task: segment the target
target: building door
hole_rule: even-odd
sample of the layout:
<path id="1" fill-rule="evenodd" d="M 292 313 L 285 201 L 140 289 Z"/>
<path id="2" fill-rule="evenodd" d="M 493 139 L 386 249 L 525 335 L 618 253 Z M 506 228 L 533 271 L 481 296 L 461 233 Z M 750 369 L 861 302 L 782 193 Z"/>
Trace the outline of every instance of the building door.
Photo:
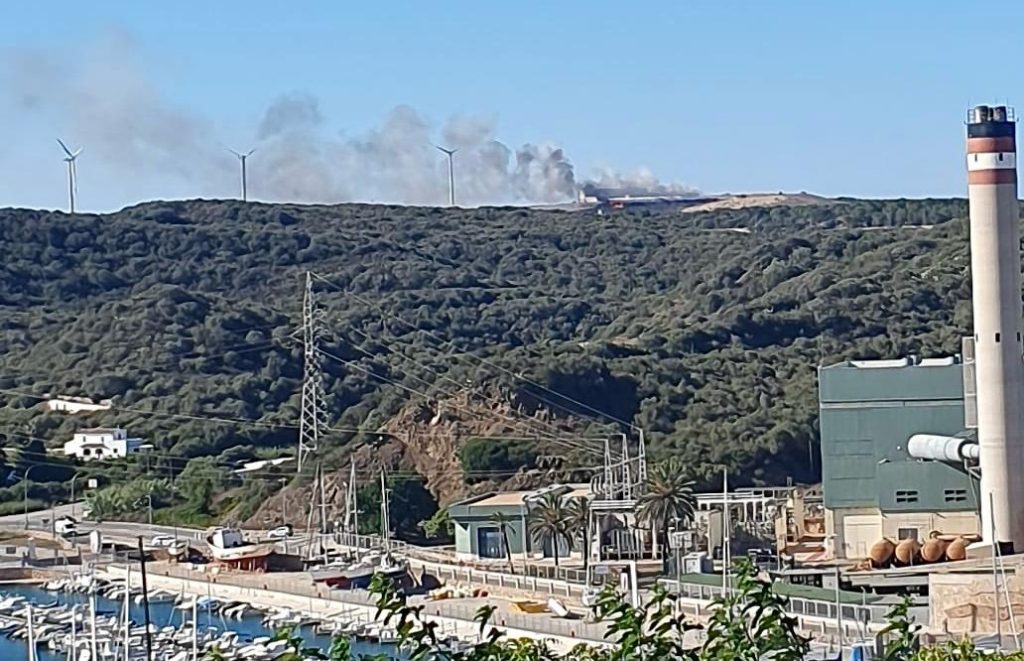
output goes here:
<path id="1" fill-rule="evenodd" d="M 501 559 L 505 558 L 504 544 L 500 530 L 496 528 L 478 528 L 478 554 L 480 558 L 486 558 Z"/>
<path id="2" fill-rule="evenodd" d="M 869 514 L 867 515 L 851 515 L 843 517 L 843 557 L 850 559 L 867 558 L 871 548 L 875 543 L 882 539 L 882 524 L 880 515 Z"/>

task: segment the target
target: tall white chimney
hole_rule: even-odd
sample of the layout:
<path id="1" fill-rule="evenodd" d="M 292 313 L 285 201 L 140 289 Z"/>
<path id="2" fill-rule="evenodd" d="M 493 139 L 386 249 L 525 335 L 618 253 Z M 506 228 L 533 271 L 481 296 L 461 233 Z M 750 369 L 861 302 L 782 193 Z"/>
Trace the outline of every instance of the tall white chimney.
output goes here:
<path id="1" fill-rule="evenodd" d="M 967 130 L 967 161 L 970 219 L 970 238 L 978 419 L 977 433 L 980 447 L 982 535 L 987 543 L 998 541 L 1005 552 L 1024 552 L 1024 378 L 1024 357 L 1021 287 L 1020 241 L 1015 139 L 1015 119 L 1005 106 L 976 106 L 969 111 Z"/>

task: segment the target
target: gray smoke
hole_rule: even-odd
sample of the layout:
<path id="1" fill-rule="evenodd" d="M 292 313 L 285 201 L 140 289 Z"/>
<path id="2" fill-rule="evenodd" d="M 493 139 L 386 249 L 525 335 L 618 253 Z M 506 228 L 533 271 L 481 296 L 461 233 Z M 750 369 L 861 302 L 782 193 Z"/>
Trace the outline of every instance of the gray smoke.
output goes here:
<path id="1" fill-rule="evenodd" d="M 46 51 L 25 50 L 2 53 L 6 68 L 8 96 L 18 111 L 40 116 L 67 128 L 66 138 L 74 145 L 86 147 L 90 158 L 101 159 L 116 171 L 137 175 L 149 173 L 161 176 L 174 176 L 198 182 L 203 193 L 214 192 L 219 180 L 228 181 L 223 175 L 229 160 L 209 153 L 212 142 L 212 127 L 200 118 L 169 103 L 146 79 L 136 65 L 137 45 L 129 34 L 110 30 L 103 39 L 86 47 L 79 58 L 61 59 Z"/>
<path id="2" fill-rule="evenodd" d="M 578 189 L 591 185 L 628 188 L 633 191 L 674 191 L 680 187 L 660 183 L 648 171 L 629 178 L 606 170 L 592 182 L 578 185 L 571 162 L 560 147 L 548 144 L 525 144 L 513 150 L 498 140 L 494 117 L 453 116 L 437 128 L 409 106 L 397 106 L 380 125 L 359 135 L 345 136 L 330 127 L 315 98 L 302 92 L 280 96 L 264 112 L 251 144 L 236 147 L 257 149 L 249 163 L 250 192 L 256 199 L 326 203 L 355 200 L 426 205 L 444 204 L 447 199 L 447 160 L 433 145 L 455 148 L 456 194 L 460 205 L 566 202 L 575 198 Z M 138 44 L 127 34 L 112 31 L 80 57 L 64 60 L 44 51 L 0 52 L 6 65 L 6 95 L 20 112 L 42 115 L 57 125 L 66 126 L 75 143 L 116 171 L 134 176 L 177 177 L 199 194 L 223 197 L 234 194 L 237 184 L 237 164 L 221 145 L 214 126 L 200 115 L 175 106 L 144 76 L 139 66 Z"/>
<path id="3" fill-rule="evenodd" d="M 648 169 L 642 168 L 631 174 L 626 174 L 606 169 L 598 171 L 597 176 L 582 185 L 582 189 L 585 194 L 595 194 L 599 192 L 616 195 L 647 196 L 694 196 L 699 194 L 698 189 L 679 183 L 663 183 Z"/>

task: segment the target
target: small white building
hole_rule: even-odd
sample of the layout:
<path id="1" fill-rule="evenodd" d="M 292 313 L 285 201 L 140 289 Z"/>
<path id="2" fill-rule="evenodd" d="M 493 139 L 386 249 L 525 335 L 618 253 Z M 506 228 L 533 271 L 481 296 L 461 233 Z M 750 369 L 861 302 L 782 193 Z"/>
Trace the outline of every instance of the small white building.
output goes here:
<path id="1" fill-rule="evenodd" d="M 112 404 L 111 400 L 107 399 L 95 402 L 89 398 L 59 395 L 55 398 L 47 399 L 46 405 L 47 409 L 53 412 L 59 412 L 71 414 L 109 410 Z"/>
<path id="2" fill-rule="evenodd" d="M 120 428 L 92 428 L 82 430 L 76 433 L 73 439 L 64 444 L 64 454 L 86 461 L 100 459 L 124 458 L 132 454 L 136 454 L 145 448 L 142 438 L 128 438 L 126 429 Z"/>

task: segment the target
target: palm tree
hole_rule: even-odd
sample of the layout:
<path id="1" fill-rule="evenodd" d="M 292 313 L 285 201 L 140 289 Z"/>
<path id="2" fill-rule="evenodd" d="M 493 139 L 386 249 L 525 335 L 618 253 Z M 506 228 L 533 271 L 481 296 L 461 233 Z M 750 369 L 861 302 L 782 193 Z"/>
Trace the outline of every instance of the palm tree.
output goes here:
<path id="1" fill-rule="evenodd" d="M 515 574 L 511 553 L 508 534 L 508 530 L 511 524 L 511 519 L 505 514 L 501 512 L 495 512 L 490 516 L 490 521 L 498 527 L 502 535 L 503 543 L 506 556 L 509 563 L 510 573 Z"/>
<path id="2" fill-rule="evenodd" d="M 659 545 L 666 540 L 670 521 L 676 519 L 687 522 L 692 521 L 695 502 L 692 490 L 693 481 L 687 479 L 685 465 L 677 458 L 672 458 L 653 467 L 648 476 L 643 492 L 637 500 L 636 511 L 638 522 L 648 526 L 654 536 L 654 554 L 657 558 Z"/>
<path id="3" fill-rule="evenodd" d="M 542 545 L 550 541 L 553 550 L 555 567 L 559 567 L 559 542 L 564 539 L 569 542 L 568 531 L 568 518 L 566 510 L 559 495 L 553 492 L 548 492 L 538 500 L 536 506 L 530 509 L 528 519 L 533 539 L 536 543 Z"/>
<path id="4" fill-rule="evenodd" d="M 574 542 L 580 539 L 580 548 L 584 564 L 584 572 L 589 568 L 590 520 L 589 499 L 584 496 L 578 496 L 570 500 L 566 508 L 567 520 L 567 532 Z"/>

